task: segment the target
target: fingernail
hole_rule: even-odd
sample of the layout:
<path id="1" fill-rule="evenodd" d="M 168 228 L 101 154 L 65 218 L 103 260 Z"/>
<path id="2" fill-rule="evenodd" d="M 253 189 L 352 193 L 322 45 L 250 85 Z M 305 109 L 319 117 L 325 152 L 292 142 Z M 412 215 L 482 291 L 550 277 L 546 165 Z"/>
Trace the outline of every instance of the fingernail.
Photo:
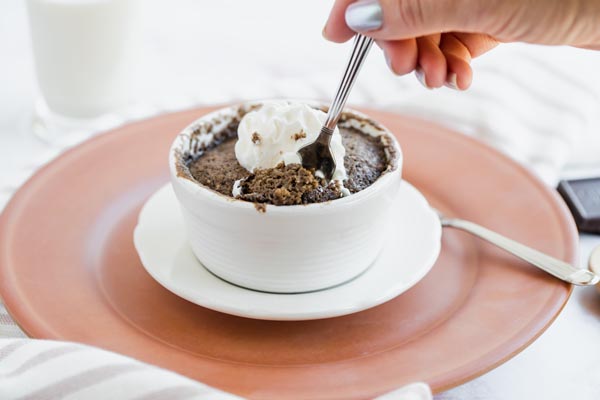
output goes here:
<path id="1" fill-rule="evenodd" d="M 383 13 L 382 8 L 378 0 L 360 0 L 349 5 L 345 13 L 345 19 L 347 24 L 352 30 L 360 32 L 366 32 L 375 30 L 381 28 L 383 21 Z"/>
<path id="2" fill-rule="evenodd" d="M 447 79 L 445 85 L 447 87 L 455 90 L 459 90 L 457 83 L 457 77 L 456 73 L 452 73 L 454 72 L 448 74 Z"/>
<path id="3" fill-rule="evenodd" d="M 432 88 L 427 85 L 425 75 L 423 70 L 421 69 L 423 68 L 417 67 L 419 68 L 415 69 L 415 75 L 419 82 L 426 88 L 431 90 Z"/>

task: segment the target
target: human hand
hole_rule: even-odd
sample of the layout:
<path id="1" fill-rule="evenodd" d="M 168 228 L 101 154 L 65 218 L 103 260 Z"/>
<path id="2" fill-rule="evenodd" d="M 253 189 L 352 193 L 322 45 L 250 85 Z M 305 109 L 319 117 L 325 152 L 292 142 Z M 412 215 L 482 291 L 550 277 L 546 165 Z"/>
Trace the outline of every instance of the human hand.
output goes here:
<path id="1" fill-rule="evenodd" d="M 346 41 L 357 32 L 373 37 L 384 52 L 389 66 L 394 73 L 401 75 L 414 71 L 418 78 L 426 87 L 435 88 L 445 85 L 460 90 L 468 89 L 472 80 L 471 60 L 494 48 L 501 42 L 524 42 L 553 45 L 569 45 L 588 48 L 600 49 L 600 0 L 506 0 L 502 1 L 478 0 L 336 0 L 323 32 L 327 39 L 337 42 Z"/>

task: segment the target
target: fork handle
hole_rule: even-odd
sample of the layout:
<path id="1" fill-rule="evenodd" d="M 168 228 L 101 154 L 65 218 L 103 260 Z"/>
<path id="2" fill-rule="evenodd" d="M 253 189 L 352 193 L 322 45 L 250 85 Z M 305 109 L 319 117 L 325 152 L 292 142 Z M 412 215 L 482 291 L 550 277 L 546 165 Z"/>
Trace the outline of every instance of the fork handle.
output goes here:
<path id="1" fill-rule="evenodd" d="M 336 94 L 329 109 L 325 125 L 332 133 L 335 128 L 350 92 L 353 86 L 357 76 L 363 64 L 367 54 L 373 43 L 373 39 L 357 33 L 355 37 L 353 49 L 347 64 L 346 69 L 337 89 Z"/>
<path id="2" fill-rule="evenodd" d="M 495 245 L 560 279 L 576 285 L 592 285 L 597 283 L 600 279 L 596 274 L 586 269 L 580 269 L 575 267 L 570 264 L 555 258 L 517 242 L 472 222 L 459 219 L 447 218 L 442 218 L 442 225 L 459 229 L 466 231 Z"/>

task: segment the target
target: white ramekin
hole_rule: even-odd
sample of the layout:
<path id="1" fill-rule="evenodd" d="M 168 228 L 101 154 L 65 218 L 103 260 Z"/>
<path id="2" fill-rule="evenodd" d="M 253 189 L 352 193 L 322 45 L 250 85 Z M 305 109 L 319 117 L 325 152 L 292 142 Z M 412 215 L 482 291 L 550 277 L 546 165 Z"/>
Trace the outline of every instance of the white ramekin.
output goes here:
<path id="1" fill-rule="evenodd" d="M 214 274 L 231 283 L 254 290 L 281 293 L 307 292 L 331 287 L 351 280 L 366 270 L 373 262 L 382 248 L 387 231 L 387 221 L 401 182 L 402 153 L 393 135 L 384 127 L 359 112 L 347 110 L 342 117 L 340 125 L 352 126 L 372 135 L 385 135 L 385 139 L 394 150 L 388 155 L 393 159 L 388 170 L 369 187 L 355 194 L 328 202 L 305 205 L 285 206 L 267 205 L 263 207 L 223 195 L 194 181 L 182 166 L 183 156 L 214 140 L 212 133 L 217 132 L 251 108 L 261 106 L 259 101 L 225 108 L 203 116 L 186 127 L 176 138 L 171 148 L 169 158 L 172 185 L 180 203 L 192 250 L 201 263 Z"/>

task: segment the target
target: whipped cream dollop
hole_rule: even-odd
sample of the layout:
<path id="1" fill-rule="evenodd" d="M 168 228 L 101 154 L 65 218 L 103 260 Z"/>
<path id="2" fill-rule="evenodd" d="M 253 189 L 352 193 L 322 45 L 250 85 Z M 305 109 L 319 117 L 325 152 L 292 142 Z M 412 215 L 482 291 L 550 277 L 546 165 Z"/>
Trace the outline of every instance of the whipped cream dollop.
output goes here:
<path id="1" fill-rule="evenodd" d="M 282 162 L 286 165 L 302 162 L 297 150 L 308 144 L 314 142 L 318 136 L 327 116 L 324 112 L 313 108 L 303 103 L 277 102 L 266 102 L 258 109 L 247 113 L 240 122 L 238 129 L 238 138 L 235 148 L 236 157 L 241 166 L 251 172 L 260 169 L 274 168 Z M 345 148 L 343 146 L 339 130 L 336 126 L 332 137 L 330 147 L 336 166 L 332 179 L 340 182 L 348 178 L 344 165 Z"/>

